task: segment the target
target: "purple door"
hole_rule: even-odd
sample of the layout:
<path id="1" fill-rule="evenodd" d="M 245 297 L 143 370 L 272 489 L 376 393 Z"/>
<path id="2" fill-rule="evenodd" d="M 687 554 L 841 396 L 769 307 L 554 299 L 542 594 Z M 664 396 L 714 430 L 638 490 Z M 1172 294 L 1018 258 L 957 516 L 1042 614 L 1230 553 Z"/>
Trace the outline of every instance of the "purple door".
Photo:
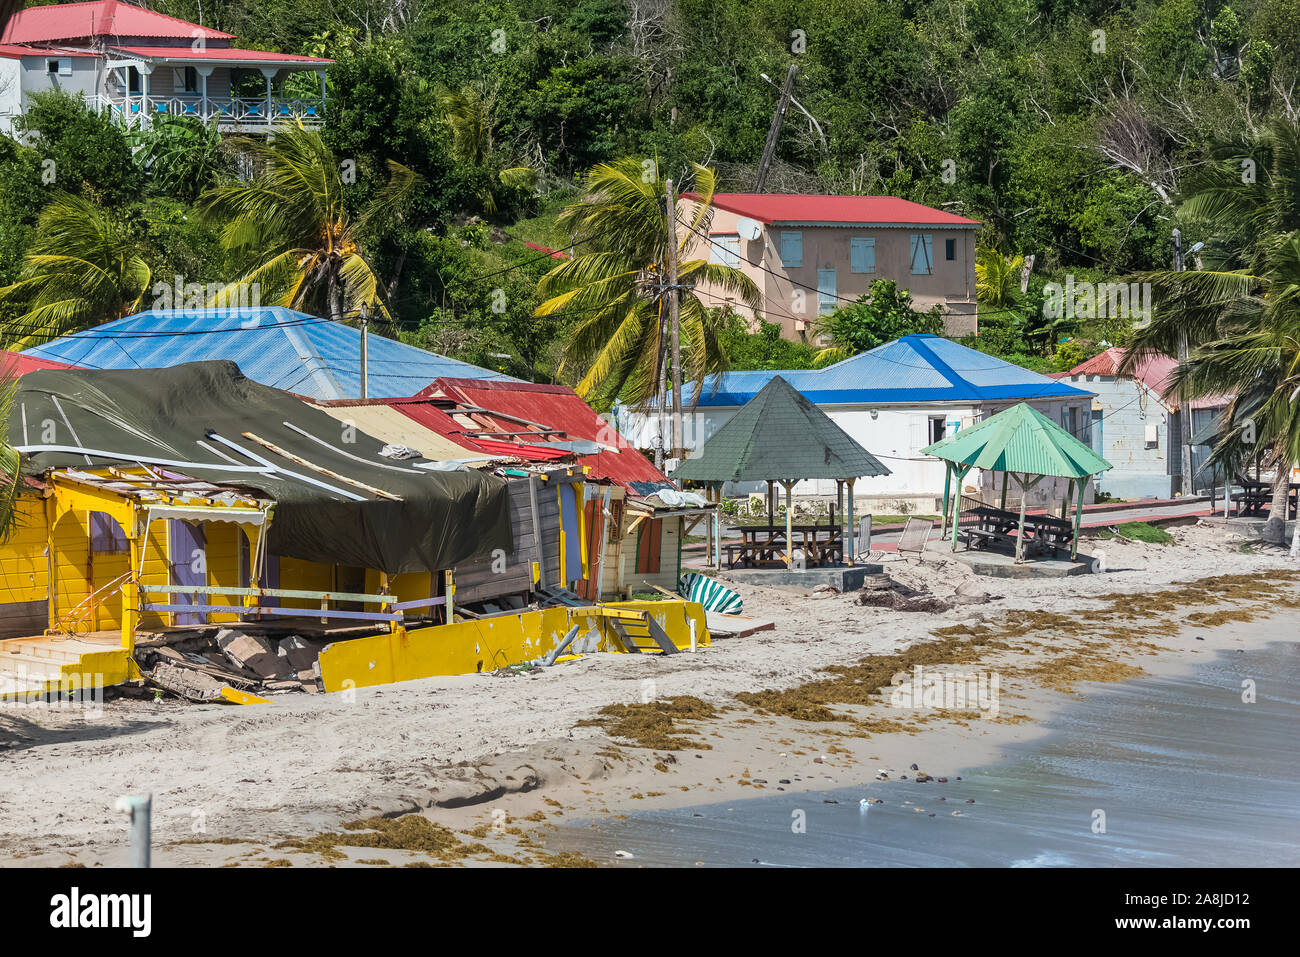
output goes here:
<path id="1" fill-rule="evenodd" d="M 169 523 L 169 556 L 172 584 L 180 586 L 189 585 L 203 586 L 207 584 L 206 538 L 202 526 L 178 519 L 171 519 Z M 195 612 L 180 612 L 175 614 L 175 624 L 181 625 L 207 624 L 207 613 Z M 206 595 L 195 593 L 172 595 L 172 603 L 186 605 L 209 605 Z"/>

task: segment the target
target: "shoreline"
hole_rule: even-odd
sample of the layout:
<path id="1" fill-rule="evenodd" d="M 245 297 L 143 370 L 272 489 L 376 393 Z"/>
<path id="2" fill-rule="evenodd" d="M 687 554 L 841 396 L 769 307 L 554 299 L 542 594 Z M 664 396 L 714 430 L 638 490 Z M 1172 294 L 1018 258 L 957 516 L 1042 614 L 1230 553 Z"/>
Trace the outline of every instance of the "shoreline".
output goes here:
<path id="1" fill-rule="evenodd" d="M 111 798 L 132 788 L 155 793 L 155 858 L 158 864 L 252 865 L 401 864 L 431 859 L 422 843 L 374 849 L 310 841 L 356 819 L 416 812 L 481 852 L 432 856 L 437 863 L 489 864 L 552 863 L 539 844 L 551 823 L 638 811 L 870 784 L 878 767 L 912 776 L 911 763 L 937 778 L 996 761 L 1007 745 L 1047 733 L 1040 720 L 1071 701 L 1061 689 L 1074 683 L 1085 694 L 1093 673 L 1110 682 L 1142 672 L 1164 675 L 1193 667 L 1222 648 L 1262 646 L 1300 605 L 1295 577 L 1273 591 L 1279 602 L 1252 601 L 1242 576 L 1295 572 L 1285 560 L 1239 553 L 1221 533 L 1195 528 L 1175 531 L 1188 542 L 1176 546 L 1106 545 L 1116 572 L 1053 582 L 980 580 L 1005 597 L 940 613 L 888 612 L 856 605 L 852 594 L 819 599 L 776 588 L 745 588 L 746 614 L 778 620 L 777 629 L 668 659 L 592 655 L 533 676 L 433 679 L 357 691 L 352 702 L 281 698 L 260 709 L 179 708 L 140 702 L 108 707 L 99 727 L 54 713 L 48 726 L 27 729 L 25 746 L 0 751 L 13 787 L 0 800 L 0 853 L 9 864 L 113 864 L 126 859 L 125 832 L 111 813 Z M 735 695 L 771 687 L 778 696 L 825 678 L 822 668 L 935 644 L 936 631 L 987 631 L 1000 623 L 1020 634 L 987 641 L 987 652 L 963 665 L 995 667 L 1002 676 L 998 719 L 905 714 L 855 704 L 831 706 L 849 720 L 808 722 L 742 705 Z M 603 704 L 638 703 L 648 680 L 657 700 L 693 695 L 721 711 L 714 719 L 681 722 L 681 733 L 710 748 L 635 748 L 585 724 Z M 943 595 L 958 579 L 951 562 L 924 566 L 885 565 L 896 578 Z M 1056 640 L 1033 629 L 1061 612 L 1095 620 L 1081 633 Z M 1216 602 L 1207 590 L 1138 608 L 1146 596 L 1188 592 L 1185 581 L 1237 579 Z M 33 820 L 19 828 L 15 815 L 37 793 L 75 795 L 62 809 L 40 802 Z M 1119 617 L 1098 619 L 1106 594 Z M 90 779 L 92 794 L 65 790 Z M 274 848 L 286 839 L 309 847 Z"/>

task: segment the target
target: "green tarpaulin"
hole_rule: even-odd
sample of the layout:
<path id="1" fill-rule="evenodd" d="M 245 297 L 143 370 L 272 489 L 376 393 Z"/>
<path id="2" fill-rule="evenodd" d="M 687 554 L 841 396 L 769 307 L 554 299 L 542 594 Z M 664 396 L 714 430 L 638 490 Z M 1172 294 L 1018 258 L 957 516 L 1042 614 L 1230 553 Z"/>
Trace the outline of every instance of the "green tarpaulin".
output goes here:
<path id="1" fill-rule="evenodd" d="M 199 362 L 163 369 L 120 371 L 65 370 L 33 372 L 21 378 L 10 416 L 9 441 L 23 453 L 24 471 L 35 476 L 54 468 L 128 467 L 140 463 L 230 487 L 251 490 L 276 503 L 267 546 L 274 555 L 373 569 L 391 574 L 439 570 L 513 546 L 506 481 L 473 470 L 428 471 L 419 467 L 425 459 L 395 460 L 378 455 L 385 444 L 286 394 L 247 379 L 232 362 Z M 360 487 L 383 490 L 401 500 L 394 501 Z"/>
<path id="2" fill-rule="evenodd" d="M 777 375 L 708 440 L 698 455 L 688 459 L 673 473 L 673 479 L 715 482 L 817 479 L 846 479 L 890 474 L 888 469 L 804 396 Z"/>

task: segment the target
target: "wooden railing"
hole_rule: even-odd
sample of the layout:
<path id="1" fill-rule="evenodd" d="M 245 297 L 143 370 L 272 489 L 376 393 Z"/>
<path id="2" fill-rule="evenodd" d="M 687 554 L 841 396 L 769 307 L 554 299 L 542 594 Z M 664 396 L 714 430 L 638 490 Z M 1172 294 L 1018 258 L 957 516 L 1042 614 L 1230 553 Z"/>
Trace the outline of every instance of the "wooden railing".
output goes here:
<path id="1" fill-rule="evenodd" d="M 386 595 L 269 588 L 235 588 L 219 586 L 167 585 L 163 586 L 141 586 L 141 595 L 219 596 L 227 598 L 250 598 L 258 600 L 250 604 L 236 605 L 199 604 L 192 601 L 157 603 L 142 601 L 141 611 L 159 613 L 225 614 L 247 616 L 317 617 L 325 621 L 333 619 L 393 624 L 403 622 L 407 610 L 447 605 L 447 596 L 400 601 L 393 595 Z M 260 604 L 262 598 L 296 599 L 320 602 L 320 608 L 286 607 Z M 345 610 L 331 607 L 334 601 L 378 605 L 388 610 L 377 612 Z"/>
<path id="2" fill-rule="evenodd" d="M 98 111 L 107 111 L 114 122 L 127 127 L 145 127 L 156 116 L 190 117 L 206 122 L 216 117 L 219 129 L 247 131 L 285 126 L 298 122 L 309 128 L 323 126 L 326 101 L 320 98 L 292 99 L 257 97 L 235 98 L 203 98 L 200 94 L 115 97 L 100 94 L 86 97 L 88 103 Z"/>

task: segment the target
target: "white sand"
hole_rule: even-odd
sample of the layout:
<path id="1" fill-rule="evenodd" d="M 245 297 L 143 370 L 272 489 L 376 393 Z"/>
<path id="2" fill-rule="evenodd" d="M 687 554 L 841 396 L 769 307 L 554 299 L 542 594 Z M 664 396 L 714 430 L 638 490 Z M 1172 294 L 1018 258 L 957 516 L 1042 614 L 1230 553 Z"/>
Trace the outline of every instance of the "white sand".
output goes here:
<path id="1" fill-rule="evenodd" d="M 1098 606 L 1088 596 L 1119 591 L 1145 592 L 1201 577 L 1294 567 L 1283 554 L 1242 553 L 1237 539 L 1216 528 L 1174 528 L 1178 545 L 1160 546 L 1110 541 L 1091 545 L 1107 553 L 1108 574 L 1049 580 L 978 579 L 1001 600 L 938 614 L 886 612 L 855 605 L 855 596 L 806 597 L 800 590 L 739 586 L 749 615 L 777 620 L 778 629 L 668 658 L 596 654 L 529 676 L 470 676 L 430 679 L 342 694 L 280 696 L 264 707 L 190 706 L 175 702 L 111 701 L 95 721 L 67 711 L 0 710 L 0 859 L 25 863 L 121 863 L 125 855 L 125 822 L 112 808 L 120 794 L 153 792 L 156 859 L 161 863 L 215 863 L 248 853 L 247 847 L 169 844 L 191 837 L 270 841 L 279 836 L 306 836 L 368 814 L 423 810 L 435 820 L 459 828 L 490 821 L 494 809 L 518 819 L 531 813 L 591 816 L 668 803 L 701 803 L 751 792 L 738 781 L 791 779 L 790 791 L 869 781 L 877 766 L 903 770 L 918 759 L 931 774 L 950 774 L 994 757 L 1007 742 L 1034 733 L 1034 724 L 938 722 L 920 734 L 879 734 L 856 740 L 841 736 L 848 728 L 758 716 L 738 707 L 702 731 L 712 750 L 666 753 L 622 746 L 613 751 L 599 728 L 574 726 L 606 704 L 639 702 L 647 689 L 657 696 L 695 695 L 720 706 L 735 706 L 735 692 L 799 685 L 828 665 L 908 647 L 940 627 L 1017 609 L 1066 610 Z M 1275 627 L 1239 624 L 1194 632 L 1211 640 L 1193 641 L 1173 630 L 1158 643 L 1169 652 L 1140 663 L 1149 670 L 1196 662 L 1228 644 L 1257 644 L 1280 636 Z M 970 572 L 952 561 L 919 565 L 893 561 L 885 569 L 898 580 L 946 597 Z M 1043 714 L 1061 695 L 1003 683 L 1003 713 Z"/>

